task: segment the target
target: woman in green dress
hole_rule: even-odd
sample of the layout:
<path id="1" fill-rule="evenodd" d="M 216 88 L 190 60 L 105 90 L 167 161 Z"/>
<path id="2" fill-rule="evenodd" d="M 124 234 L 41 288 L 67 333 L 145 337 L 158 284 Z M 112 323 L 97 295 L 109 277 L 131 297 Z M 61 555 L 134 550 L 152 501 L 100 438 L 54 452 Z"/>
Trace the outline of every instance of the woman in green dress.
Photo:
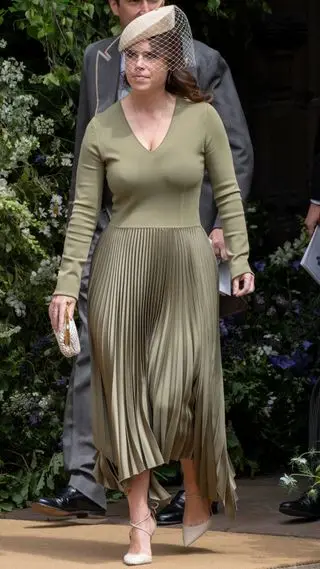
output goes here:
<path id="1" fill-rule="evenodd" d="M 125 56 L 126 79 L 132 89 L 127 97 L 93 118 L 87 128 L 82 145 L 77 173 L 76 196 L 67 232 L 57 286 L 49 310 L 53 329 L 61 330 L 67 304 L 72 317 L 79 291 L 82 267 L 86 260 L 100 210 L 105 175 L 114 198 L 111 222 L 100 238 L 93 258 L 88 297 L 89 324 L 92 352 L 93 433 L 97 454 L 95 473 L 97 480 L 107 487 L 124 489 L 128 498 L 131 526 L 129 551 L 123 559 L 127 565 L 151 563 L 151 538 L 156 525 L 148 504 L 148 497 L 158 502 L 169 497 L 152 472 L 154 468 L 171 460 L 181 460 L 186 494 L 183 534 L 185 545 L 190 545 L 210 527 L 210 502 L 217 500 L 223 502 L 227 512 L 234 514 L 236 502 L 234 473 L 227 454 L 219 330 L 217 263 L 199 218 L 199 201 L 204 169 L 208 170 L 223 226 L 235 296 L 241 296 L 254 291 L 254 278 L 248 263 L 248 241 L 243 209 L 226 132 L 217 113 L 200 92 L 195 80 L 188 70 L 195 65 L 192 38 L 188 22 L 183 12 L 173 5 L 147 13 L 130 23 L 120 37 L 119 49 Z"/>

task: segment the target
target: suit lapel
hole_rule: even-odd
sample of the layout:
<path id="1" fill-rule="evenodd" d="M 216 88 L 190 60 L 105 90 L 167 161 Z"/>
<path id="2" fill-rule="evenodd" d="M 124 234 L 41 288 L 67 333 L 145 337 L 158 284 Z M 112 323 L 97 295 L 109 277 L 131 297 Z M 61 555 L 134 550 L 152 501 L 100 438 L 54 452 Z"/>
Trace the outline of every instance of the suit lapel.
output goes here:
<path id="1" fill-rule="evenodd" d="M 96 114 L 101 112 L 112 105 L 117 99 L 117 93 L 119 81 L 120 69 L 120 54 L 118 50 L 118 42 L 116 42 L 109 46 L 103 51 L 98 50 L 96 58 L 96 71 L 95 75 L 96 85 Z"/>

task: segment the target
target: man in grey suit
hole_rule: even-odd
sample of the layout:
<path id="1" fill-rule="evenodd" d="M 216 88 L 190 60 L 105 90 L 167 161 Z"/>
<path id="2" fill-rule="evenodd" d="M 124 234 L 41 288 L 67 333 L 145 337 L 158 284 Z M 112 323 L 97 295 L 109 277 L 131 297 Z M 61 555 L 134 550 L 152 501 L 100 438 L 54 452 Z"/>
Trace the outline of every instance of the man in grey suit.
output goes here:
<path id="1" fill-rule="evenodd" d="M 87 262 L 83 272 L 80 295 L 78 305 L 81 327 L 80 331 L 81 351 L 74 364 L 66 402 L 63 442 L 65 467 L 70 474 L 69 486 L 57 496 L 51 499 L 43 498 L 33 505 L 33 510 L 54 516 L 105 516 L 106 500 L 104 488 L 95 482 L 93 475 L 95 452 L 92 440 L 90 408 L 90 354 L 87 321 L 87 290 L 92 254 L 101 233 L 107 226 L 112 206 L 112 197 L 106 186 L 104 194 L 103 209 L 100 215 Z M 236 174 L 243 199 L 247 196 L 250 188 L 253 166 L 253 152 L 245 119 L 232 78 L 229 68 L 219 53 L 200 42 L 195 41 L 198 81 L 203 92 L 213 92 L 213 104 L 222 118 L 227 131 L 234 160 Z M 78 110 L 73 171 L 70 195 L 69 217 L 71 212 L 75 191 L 75 181 L 78 158 L 83 137 L 88 123 L 95 114 L 103 111 L 127 93 L 121 81 L 121 71 L 122 63 L 114 37 L 91 44 L 85 51 Z M 215 253 L 226 259 L 223 234 L 212 195 L 212 189 L 206 176 L 203 183 L 200 205 L 200 214 L 203 227 L 212 239 Z M 119 17 L 122 28 L 139 15 L 162 6 L 165 0 L 108 0 L 114 14 Z M 181 521 L 184 502 L 183 490 L 179 495 L 179 514 L 174 523 Z"/>

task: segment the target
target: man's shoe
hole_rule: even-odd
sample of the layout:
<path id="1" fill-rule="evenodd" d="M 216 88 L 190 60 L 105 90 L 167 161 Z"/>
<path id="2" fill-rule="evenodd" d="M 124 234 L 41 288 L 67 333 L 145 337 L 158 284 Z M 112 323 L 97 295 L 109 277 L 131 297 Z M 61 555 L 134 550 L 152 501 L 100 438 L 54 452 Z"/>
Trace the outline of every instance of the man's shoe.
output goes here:
<path id="1" fill-rule="evenodd" d="M 290 501 L 281 503 L 279 507 L 279 511 L 283 514 L 290 516 L 296 517 L 300 517 L 308 519 L 320 519 L 320 493 L 315 499 L 310 497 L 305 492 L 300 498 L 294 501 Z"/>
<path id="2" fill-rule="evenodd" d="M 106 513 L 104 509 L 77 490 L 71 486 L 69 486 L 54 498 L 41 498 L 39 501 L 32 504 L 32 510 L 35 512 L 54 517 L 66 517 L 75 516 L 79 518 L 96 517 L 105 517 Z"/>
<path id="3" fill-rule="evenodd" d="M 166 526 L 179 525 L 183 523 L 183 519 L 185 504 L 185 491 L 181 490 L 174 496 L 170 503 L 166 506 L 157 514 L 156 519 L 158 526 Z M 212 513 L 214 514 L 218 513 L 218 503 L 213 501 L 212 506 Z"/>

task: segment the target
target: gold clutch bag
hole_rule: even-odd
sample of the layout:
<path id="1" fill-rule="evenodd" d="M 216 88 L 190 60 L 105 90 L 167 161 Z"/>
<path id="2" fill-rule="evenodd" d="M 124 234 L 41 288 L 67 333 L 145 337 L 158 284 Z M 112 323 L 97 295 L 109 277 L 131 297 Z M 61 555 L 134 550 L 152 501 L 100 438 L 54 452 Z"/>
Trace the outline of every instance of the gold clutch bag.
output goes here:
<path id="1" fill-rule="evenodd" d="M 68 304 L 65 313 L 65 317 L 63 329 L 59 332 L 54 332 L 58 343 L 59 348 L 61 352 L 64 356 L 68 358 L 73 357 L 79 354 L 81 350 L 79 338 L 77 328 L 74 319 L 70 319 L 68 311 Z"/>

